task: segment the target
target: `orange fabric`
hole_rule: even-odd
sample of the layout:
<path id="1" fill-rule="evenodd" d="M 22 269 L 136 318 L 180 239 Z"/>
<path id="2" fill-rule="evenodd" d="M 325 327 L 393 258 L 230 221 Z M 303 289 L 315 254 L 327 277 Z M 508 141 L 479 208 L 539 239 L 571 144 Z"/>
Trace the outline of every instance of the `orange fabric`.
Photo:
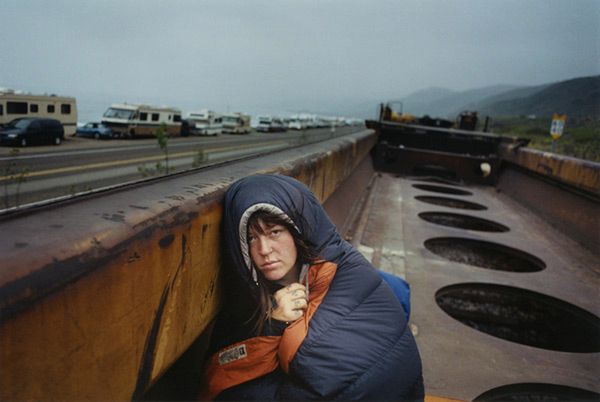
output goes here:
<path id="1" fill-rule="evenodd" d="M 320 305 L 328 290 L 337 268 L 336 264 L 328 262 L 322 262 L 310 267 L 308 274 L 309 292 L 309 302 L 305 315 L 287 327 L 282 336 L 264 336 L 251 338 L 226 347 L 212 356 L 203 377 L 205 381 L 198 399 L 202 400 L 211 400 L 224 390 L 270 373 L 280 365 L 284 371 L 288 374 L 290 364 L 308 332 L 309 322 Z"/>
<path id="2" fill-rule="evenodd" d="M 276 352 L 279 346 L 280 336 L 264 336 L 253 338 L 228 346 L 212 356 L 204 376 L 206 382 L 203 387 L 200 397 L 201 400 L 211 400 L 224 390 L 231 387 L 253 379 L 266 374 L 276 369 L 278 365 Z M 234 355 L 240 348 L 244 348 L 245 356 L 240 356 L 238 351 L 236 360 L 220 363 L 223 356 L 229 352 Z"/>
<path id="3" fill-rule="evenodd" d="M 461 400 L 444 397 L 437 396 L 426 394 L 424 398 L 424 402 L 466 402 L 463 400 Z"/>
<path id="4" fill-rule="evenodd" d="M 309 278 L 309 303 L 305 314 L 286 329 L 279 345 L 279 360 L 282 368 L 287 374 L 289 371 L 289 365 L 293 359 L 297 351 L 307 335 L 309 323 L 325 296 L 328 290 L 337 268 L 336 264 L 325 262 L 321 264 L 312 266 L 308 272 Z"/>

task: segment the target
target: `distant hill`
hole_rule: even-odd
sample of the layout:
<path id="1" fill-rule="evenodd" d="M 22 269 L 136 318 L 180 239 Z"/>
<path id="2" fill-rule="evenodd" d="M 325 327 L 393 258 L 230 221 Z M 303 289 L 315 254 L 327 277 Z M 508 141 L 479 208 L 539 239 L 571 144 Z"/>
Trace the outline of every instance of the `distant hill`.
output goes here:
<path id="1" fill-rule="evenodd" d="M 528 97 L 548 87 L 551 84 L 544 84 L 544 85 L 521 87 L 501 93 L 497 95 L 488 97 L 482 100 L 481 99 L 476 102 L 472 104 L 464 105 L 468 108 L 476 107 L 477 108 L 482 108 L 489 107 L 493 104 L 497 102 L 508 101 L 515 99 L 524 98 Z"/>
<path id="2" fill-rule="evenodd" d="M 404 102 L 410 103 L 415 101 L 422 102 L 434 102 L 439 100 L 453 95 L 458 92 L 444 88 L 436 87 L 432 87 L 422 90 L 418 91 L 402 99 Z"/>
<path id="3" fill-rule="evenodd" d="M 449 117 L 453 119 L 460 111 L 464 110 L 464 105 L 472 104 L 482 100 L 508 91 L 513 90 L 518 87 L 507 85 L 498 85 L 464 91 L 455 91 L 436 89 L 436 93 L 441 95 L 433 99 L 431 90 L 419 91 L 401 99 L 404 107 L 404 112 L 419 116 L 427 114 L 433 117 Z M 426 97 L 422 97 L 423 92 L 429 95 Z"/>
<path id="4" fill-rule="evenodd" d="M 600 76 L 592 76 L 572 79 L 555 83 L 526 87 L 521 87 L 506 85 L 493 86 L 465 91 L 453 91 L 436 88 L 416 92 L 401 99 L 405 112 L 420 116 L 427 114 L 433 117 L 443 117 L 454 119 L 462 110 L 474 110 L 479 112 L 480 116 L 487 115 L 494 117 L 505 116 L 534 115 L 541 117 L 550 116 L 554 113 L 564 113 L 572 117 L 585 117 L 600 118 Z"/>
<path id="5" fill-rule="evenodd" d="M 534 115 L 542 117 L 550 116 L 554 113 L 566 114 L 571 117 L 585 117 L 600 118 L 600 76 L 573 79 L 535 88 L 530 88 L 530 92 L 522 92 L 511 94 L 512 96 L 499 99 L 490 99 L 481 101 L 477 110 L 484 114 L 499 116 Z"/>

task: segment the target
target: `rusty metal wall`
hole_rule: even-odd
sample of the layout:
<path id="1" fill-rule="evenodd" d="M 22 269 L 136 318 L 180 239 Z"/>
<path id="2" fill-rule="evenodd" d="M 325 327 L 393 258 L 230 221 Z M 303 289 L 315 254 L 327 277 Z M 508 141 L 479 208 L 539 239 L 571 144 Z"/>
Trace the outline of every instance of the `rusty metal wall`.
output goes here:
<path id="1" fill-rule="evenodd" d="M 299 178 L 325 202 L 368 155 L 375 142 L 373 131 L 363 131 L 352 135 L 187 174 L 183 174 L 118 191 L 51 206 L 0 220 L 0 363 L 0 400 L 120 400 L 142 397 L 146 391 L 206 329 L 217 312 L 220 295 L 219 290 L 221 199 L 228 185 L 240 177 L 259 172 L 277 172 Z"/>
<path id="2" fill-rule="evenodd" d="M 498 149 L 502 160 L 523 168 L 527 170 L 552 179 L 558 182 L 566 184 L 574 188 L 579 189 L 600 197 L 600 164 L 591 161 L 550 153 L 528 148 L 517 147 L 513 144 L 504 144 Z"/>
<path id="3" fill-rule="evenodd" d="M 599 253 L 600 237 L 600 164 L 579 159 L 539 151 L 528 148 L 514 148 L 507 146 L 501 148 L 503 167 L 497 187 L 565 233 L 594 252 Z"/>
<path id="4" fill-rule="evenodd" d="M 356 221 L 361 212 L 369 192 L 371 183 L 374 176 L 375 172 L 371 158 L 365 158 L 353 171 L 351 175 L 346 179 L 326 201 L 323 206 L 328 215 L 337 227 L 340 234 L 351 236 L 350 230 L 356 226 Z M 351 238 L 346 239 L 351 241 Z"/>
<path id="5" fill-rule="evenodd" d="M 409 176 L 433 175 L 454 180 L 461 180 L 474 183 L 494 185 L 497 179 L 499 161 L 496 155 L 482 156 L 463 154 L 457 154 L 412 148 L 397 147 L 379 143 L 375 149 L 375 166 L 378 171 L 398 173 Z M 487 163 L 490 167 L 491 174 L 487 176 L 482 175 L 481 163 Z"/>

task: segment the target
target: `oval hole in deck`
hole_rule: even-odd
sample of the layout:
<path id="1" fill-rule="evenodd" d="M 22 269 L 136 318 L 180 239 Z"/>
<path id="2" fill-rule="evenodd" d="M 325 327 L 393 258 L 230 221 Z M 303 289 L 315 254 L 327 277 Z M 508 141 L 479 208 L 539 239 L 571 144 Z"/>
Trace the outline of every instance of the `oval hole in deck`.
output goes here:
<path id="1" fill-rule="evenodd" d="M 489 220 L 477 217 L 467 215 L 444 212 L 423 212 L 418 214 L 421 219 L 439 225 L 475 231 L 492 232 L 505 232 L 510 231 L 508 227 L 499 223 Z"/>
<path id="2" fill-rule="evenodd" d="M 476 210 L 487 210 L 486 206 L 476 203 L 447 197 L 431 196 L 415 196 L 414 198 L 422 202 L 445 207 L 461 209 Z"/>
<path id="3" fill-rule="evenodd" d="M 596 401 L 600 400 L 600 394 L 595 392 L 569 386 L 546 383 L 519 383 L 505 385 L 489 390 L 476 397 L 473 401 L 476 402 L 527 401 Z"/>
<path id="4" fill-rule="evenodd" d="M 413 187 L 422 190 L 440 193 L 456 195 L 472 195 L 472 193 L 468 191 L 456 188 L 441 186 L 426 184 L 413 184 Z"/>
<path id="5" fill-rule="evenodd" d="M 503 271 L 516 272 L 537 272 L 545 269 L 546 265 L 542 260 L 526 252 L 510 247 L 496 243 L 459 237 L 440 237 L 426 240 L 424 244 L 425 248 L 437 255 L 447 259 L 451 261 L 475 266 L 481 268 Z"/>
<path id="6" fill-rule="evenodd" d="M 462 283 L 445 287 L 436 292 L 435 299 L 439 307 L 451 317 L 474 329 L 502 339 L 521 344 L 554 351 L 578 353 L 593 353 L 600 352 L 600 321 L 597 316 L 574 305 L 553 297 L 525 289 L 509 286 L 485 283 Z"/>

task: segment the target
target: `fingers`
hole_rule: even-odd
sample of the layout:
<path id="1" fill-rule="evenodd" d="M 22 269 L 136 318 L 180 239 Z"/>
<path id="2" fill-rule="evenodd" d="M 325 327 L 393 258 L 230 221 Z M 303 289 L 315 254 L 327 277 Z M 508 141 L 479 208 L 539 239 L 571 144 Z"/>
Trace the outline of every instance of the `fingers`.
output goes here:
<path id="1" fill-rule="evenodd" d="M 277 301 L 285 299 L 291 300 L 302 299 L 307 299 L 307 294 L 306 287 L 298 283 L 294 283 L 287 286 L 275 292 L 274 296 Z"/>
<path id="2" fill-rule="evenodd" d="M 305 286 L 298 283 L 293 283 L 278 291 L 272 296 L 275 298 L 277 307 L 272 311 L 272 317 L 284 321 L 295 321 L 303 315 L 308 305 L 307 294 Z"/>
<path id="3" fill-rule="evenodd" d="M 301 291 L 305 293 L 306 293 L 306 287 L 303 285 L 299 283 L 292 283 L 284 288 L 287 293 L 293 293 Z"/>
<path id="4" fill-rule="evenodd" d="M 307 299 L 307 293 L 306 288 L 305 286 L 300 284 L 301 283 L 294 283 L 285 288 L 287 293 L 290 294 L 293 300 L 300 298 Z"/>
<path id="5" fill-rule="evenodd" d="M 303 298 L 304 299 L 298 299 L 294 300 L 294 310 L 306 310 L 306 309 L 308 305 L 307 300 Z"/>
<path id="6" fill-rule="evenodd" d="M 290 294 L 292 300 L 305 299 L 307 299 L 307 294 L 305 290 L 303 289 L 299 289 L 294 291 Z"/>

